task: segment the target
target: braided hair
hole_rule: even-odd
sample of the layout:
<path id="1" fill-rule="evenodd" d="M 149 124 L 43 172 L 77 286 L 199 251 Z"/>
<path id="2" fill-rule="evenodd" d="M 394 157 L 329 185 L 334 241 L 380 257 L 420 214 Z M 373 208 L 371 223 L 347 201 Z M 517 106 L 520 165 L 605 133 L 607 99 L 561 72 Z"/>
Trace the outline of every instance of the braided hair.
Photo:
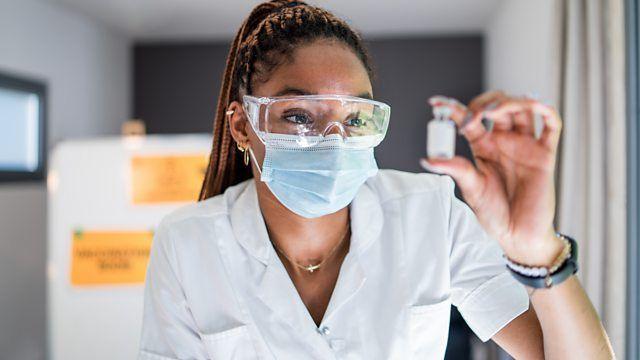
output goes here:
<path id="1" fill-rule="evenodd" d="M 227 59 L 221 87 L 213 129 L 213 143 L 208 166 L 199 197 L 200 201 L 222 193 L 227 188 L 252 177 L 251 168 L 244 165 L 233 140 L 225 114 L 228 105 L 233 101 L 240 101 L 243 94 L 252 94 L 252 86 L 258 81 L 265 81 L 272 70 L 285 61 L 290 60 L 295 48 L 318 39 L 334 39 L 343 43 L 353 50 L 372 79 L 373 73 L 368 54 L 358 33 L 345 22 L 324 9 L 309 5 L 302 1 L 280 0 L 273 0 L 257 5 L 242 24 L 231 45 Z"/>

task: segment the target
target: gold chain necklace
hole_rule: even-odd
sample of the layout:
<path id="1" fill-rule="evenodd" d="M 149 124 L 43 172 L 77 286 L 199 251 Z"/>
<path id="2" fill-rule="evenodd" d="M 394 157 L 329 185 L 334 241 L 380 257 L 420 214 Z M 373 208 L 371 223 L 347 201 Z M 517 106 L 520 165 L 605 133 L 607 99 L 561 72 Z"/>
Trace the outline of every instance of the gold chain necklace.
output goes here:
<path id="1" fill-rule="evenodd" d="M 301 268 L 311 273 L 320 268 L 331 256 L 345 240 L 349 232 L 350 226 L 347 226 L 347 229 L 341 240 L 338 243 L 327 255 L 324 260 L 319 263 L 314 265 L 310 264 L 306 266 L 300 264 L 294 261 L 290 258 L 272 241 L 272 243 L 277 251 L 281 253 L 286 259 L 296 266 Z"/>

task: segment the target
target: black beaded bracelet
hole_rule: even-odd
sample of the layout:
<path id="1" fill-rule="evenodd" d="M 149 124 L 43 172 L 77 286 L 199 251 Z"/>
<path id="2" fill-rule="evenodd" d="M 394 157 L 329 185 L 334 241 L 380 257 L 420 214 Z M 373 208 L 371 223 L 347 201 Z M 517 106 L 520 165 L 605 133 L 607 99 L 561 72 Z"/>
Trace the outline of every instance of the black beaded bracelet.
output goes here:
<path id="1" fill-rule="evenodd" d="M 565 235 L 559 234 L 558 235 L 569 242 L 571 250 L 570 249 L 570 254 L 555 271 L 547 271 L 542 275 L 535 276 L 530 274 L 535 273 L 535 271 L 522 271 L 522 266 L 507 266 L 507 268 L 515 279 L 526 286 L 534 288 L 549 288 L 555 285 L 558 285 L 577 272 L 578 268 L 577 257 L 578 253 L 577 244 L 575 240 Z"/>

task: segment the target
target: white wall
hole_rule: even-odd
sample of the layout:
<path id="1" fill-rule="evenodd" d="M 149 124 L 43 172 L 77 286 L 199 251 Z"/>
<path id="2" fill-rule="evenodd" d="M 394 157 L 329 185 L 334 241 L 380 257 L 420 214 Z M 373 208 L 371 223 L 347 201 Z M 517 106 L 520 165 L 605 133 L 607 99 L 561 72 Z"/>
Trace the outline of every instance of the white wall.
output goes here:
<path id="1" fill-rule="evenodd" d="M 557 85 L 557 73 L 560 58 L 556 48 L 559 42 L 559 35 L 556 31 L 555 23 L 557 19 L 555 9 L 555 0 L 502 0 L 495 8 L 495 12 L 489 20 L 485 32 L 485 89 L 490 90 L 502 90 L 517 95 L 537 95 L 543 101 L 556 105 Z"/>
<path id="2" fill-rule="evenodd" d="M 120 123 L 130 115 L 130 55 L 128 38 L 83 15 L 48 0 L 0 0 L 0 70 L 46 81 L 48 88 L 48 130 L 49 148 L 60 139 L 119 133 Z M 46 279 L 45 275 L 46 247 L 46 191 L 44 182 L 29 184 L 0 184 L 0 358 L 13 359 L 44 359 L 46 347 Z"/>

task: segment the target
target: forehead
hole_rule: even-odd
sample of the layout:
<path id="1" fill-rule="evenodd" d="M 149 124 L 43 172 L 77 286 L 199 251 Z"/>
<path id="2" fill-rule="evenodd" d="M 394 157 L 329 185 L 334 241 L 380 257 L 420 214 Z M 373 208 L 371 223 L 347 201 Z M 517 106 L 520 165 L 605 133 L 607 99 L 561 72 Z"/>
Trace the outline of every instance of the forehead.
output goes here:
<path id="1" fill-rule="evenodd" d="M 289 61 L 285 61 L 274 69 L 269 76 L 266 82 L 258 83 L 254 86 L 254 95 L 263 96 L 297 95 L 302 94 L 292 90 L 302 90 L 306 93 L 313 94 L 340 94 L 358 96 L 371 95 L 371 83 L 365 67 L 353 51 L 346 45 L 336 41 L 319 40 L 299 47 L 294 50 Z"/>

